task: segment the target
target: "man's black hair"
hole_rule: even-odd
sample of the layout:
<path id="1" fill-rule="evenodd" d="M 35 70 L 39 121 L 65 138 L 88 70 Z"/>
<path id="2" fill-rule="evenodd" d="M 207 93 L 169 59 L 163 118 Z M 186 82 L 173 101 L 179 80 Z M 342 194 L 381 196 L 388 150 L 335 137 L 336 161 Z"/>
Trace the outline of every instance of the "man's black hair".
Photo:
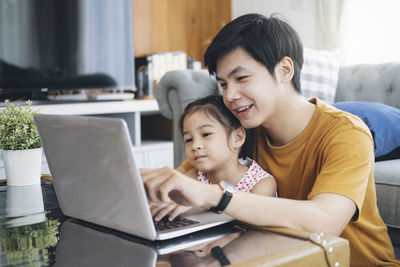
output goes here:
<path id="1" fill-rule="evenodd" d="M 300 74 L 303 63 L 303 45 L 296 31 L 286 22 L 273 15 L 269 18 L 259 14 L 248 14 L 239 17 L 227 24 L 214 38 L 204 55 L 204 61 L 211 75 L 217 74 L 216 63 L 219 58 L 238 47 L 242 48 L 257 61 L 265 65 L 271 75 L 274 76 L 274 69 L 277 63 L 281 61 L 286 56 L 291 58 L 294 64 L 294 75 L 292 81 L 294 87 L 299 93 L 301 89 L 300 80 Z"/>

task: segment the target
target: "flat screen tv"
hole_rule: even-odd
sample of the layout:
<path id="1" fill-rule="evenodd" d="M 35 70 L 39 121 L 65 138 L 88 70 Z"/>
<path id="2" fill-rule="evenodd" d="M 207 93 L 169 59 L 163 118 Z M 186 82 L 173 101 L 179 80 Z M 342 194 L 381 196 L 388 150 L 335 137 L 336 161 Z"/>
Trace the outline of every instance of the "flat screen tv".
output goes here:
<path id="1" fill-rule="evenodd" d="M 90 89 L 110 90 L 114 89 L 135 90 L 134 70 L 132 11 L 131 0 L 0 0 L 0 98 L 33 98 L 37 96 L 41 97 L 51 91 L 55 91 Z"/>

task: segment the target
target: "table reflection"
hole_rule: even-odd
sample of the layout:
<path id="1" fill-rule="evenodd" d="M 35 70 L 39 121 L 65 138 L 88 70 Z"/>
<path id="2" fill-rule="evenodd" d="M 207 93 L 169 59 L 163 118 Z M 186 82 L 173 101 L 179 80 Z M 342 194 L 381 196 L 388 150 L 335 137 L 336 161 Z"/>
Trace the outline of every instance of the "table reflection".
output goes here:
<path id="1" fill-rule="evenodd" d="M 43 222 L 47 219 L 44 213 L 44 205 L 41 184 L 36 185 L 24 186 L 7 186 L 6 213 L 6 217 L 10 218 L 7 221 L 8 226 L 16 227 L 17 226 L 33 224 Z"/>
<path id="2" fill-rule="evenodd" d="M 98 226 L 75 219 L 69 219 L 61 224 L 58 244 L 56 250 L 56 260 L 53 266 L 138 266 L 177 267 L 186 266 L 194 267 L 207 266 L 220 266 L 220 264 L 212 254 L 211 249 L 218 246 L 222 248 L 232 264 L 241 263 L 277 251 L 294 247 L 305 241 L 295 241 L 289 237 L 256 230 L 248 230 L 234 223 L 221 226 L 195 233 L 179 238 L 161 241 L 149 241 L 113 230 Z"/>
<path id="3" fill-rule="evenodd" d="M 52 219 L 49 212 L 45 212 L 45 208 L 42 187 L 39 183 L 38 185 L 22 186 L 1 186 L 0 202 L 4 204 L 0 213 L 0 260 L 1 266 L 25 265 L 29 262 L 29 266 L 50 266 L 55 254 L 55 247 L 58 241 L 58 236 L 60 222 L 56 219 Z"/>
<path id="4" fill-rule="evenodd" d="M 49 183 L 42 183 L 41 188 L 37 186 L 21 187 L 0 186 L 0 266 L 143 266 L 171 267 L 180 266 L 220 266 L 219 262 L 210 252 L 215 247 L 221 247 L 223 252 L 232 264 L 249 262 L 271 253 L 290 249 L 300 245 L 306 241 L 270 232 L 250 229 L 235 222 L 229 223 L 173 239 L 158 241 L 149 241 L 118 231 L 88 223 L 64 216 L 59 208 L 53 185 Z M 273 259 L 280 253 L 276 253 L 267 260 L 280 260 L 280 258 Z M 254 266 L 260 262 L 254 262 Z"/>
<path id="5" fill-rule="evenodd" d="M 200 246 L 189 248 L 165 255 L 159 255 L 156 265 L 158 267 L 177 267 L 181 266 L 202 267 L 222 266 L 210 252 L 212 248 L 218 246 L 222 248 L 225 255 L 231 264 L 240 264 L 250 260 L 259 258 L 272 253 L 293 248 L 304 243 L 304 241 L 298 240 L 294 240 L 293 238 L 271 232 L 254 230 L 241 231 L 240 234 L 233 233 L 225 237 Z M 253 267 L 259 264 L 254 264 Z"/>
<path id="6" fill-rule="evenodd" d="M 60 224 L 58 220 L 49 220 L 38 223 L 16 227 L 6 228 L 0 228 L 0 244 L 1 242 L 0 258 L 1 266 L 19 265 L 29 263 L 33 266 L 48 266 L 52 262 L 51 258 L 54 253 L 52 249 L 56 246 L 58 239 L 57 237 L 59 224 Z"/>
<path id="7" fill-rule="evenodd" d="M 72 219 L 66 221 L 61 225 L 58 245 L 56 249 L 57 258 L 54 266 L 116 266 L 154 266 L 157 258 L 157 252 L 151 247 L 119 237 L 111 233 L 104 231 L 95 230 L 88 225 L 82 224 L 78 220 Z"/>

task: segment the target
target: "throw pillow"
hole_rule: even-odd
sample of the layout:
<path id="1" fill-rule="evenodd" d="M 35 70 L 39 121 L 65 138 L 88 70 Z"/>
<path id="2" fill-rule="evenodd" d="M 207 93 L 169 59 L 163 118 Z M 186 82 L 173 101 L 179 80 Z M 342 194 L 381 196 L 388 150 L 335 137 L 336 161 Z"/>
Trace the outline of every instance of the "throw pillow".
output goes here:
<path id="1" fill-rule="evenodd" d="M 328 103 L 333 103 L 335 98 L 337 87 L 340 63 L 340 56 L 338 51 L 335 52 L 323 50 L 313 50 L 308 48 L 304 48 L 304 62 L 301 74 L 301 94 L 307 99 L 315 97 Z"/>
<path id="2" fill-rule="evenodd" d="M 391 159 L 400 158 L 400 109 L 380 103 L 357 101 L 346 101 L 342 102 L 338 102 L 333 104 L 335 107 L 353 114 L 361 118 L 369 128 L 374 139 L 375 149 L 375 155 L 376 161 Z"/>

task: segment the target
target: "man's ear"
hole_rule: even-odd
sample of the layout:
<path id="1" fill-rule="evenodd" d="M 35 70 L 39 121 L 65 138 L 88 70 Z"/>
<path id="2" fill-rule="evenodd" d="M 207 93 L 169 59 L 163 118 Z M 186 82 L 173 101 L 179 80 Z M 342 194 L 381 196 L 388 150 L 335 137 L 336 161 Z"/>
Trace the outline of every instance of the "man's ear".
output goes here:
<path id="1" fill-rule="evenodd" d="M 230 140 L 232 148 L 241 148 L 245 141 L 246 137 L 246 132 L 244 128 L 242 127 L 238 127 L 238 128 L 234 130 L 231 134 L 231 136 Z"/>
<path id="2" fill-rule="evenodd" d="M 294 67 L 293 60 L 289 57 L 286 56 L 276 65 L 275 70 L 275 74 L 278 80 L 283 81 L 281 82 L 287 83 L 291 82 L 292 79 L 294 74 Z"/>

